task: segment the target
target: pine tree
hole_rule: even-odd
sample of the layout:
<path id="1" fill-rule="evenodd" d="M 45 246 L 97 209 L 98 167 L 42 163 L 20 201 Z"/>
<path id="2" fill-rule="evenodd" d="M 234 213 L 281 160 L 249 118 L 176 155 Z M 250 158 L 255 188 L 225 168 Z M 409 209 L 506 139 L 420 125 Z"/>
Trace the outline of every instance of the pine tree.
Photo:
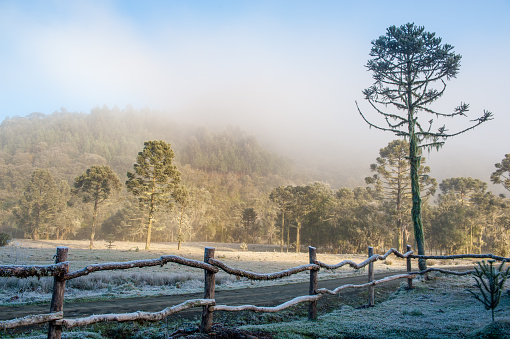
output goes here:
<path id="1" fill-rule="evenodd" d="M 81 191 L 83 194 L 83 200 L 85 203 L 92 202 L 94 203 L 93 214 L 90 237 L 90 244 L 89 246 L 92 250 L 96 228 L 99 205 L 103 203 L 113 194 L 120 191 L 122 185 L 116 173 L 108 166 L 93 165 L 81 175 L 75 178 L 74 186 L 76 195 Z"/>
<path id="2" fill-rule="evenodd" d="M 377 173 L 370 177 L 365 178 L 365 183 L 374 185 L 375 190 L 379 197 L 385 201 L 389 207 L 390 213 L 395 220 L 396 226 L 396 247 L 399 251 L 403 250 L 408 233 L 406 225 L 408 221 L 406 217 L 411 209 L 412 202 L 411 197 L 412 192 L 411 188 L 410 171 L 410 167 L 407 158 L 407 153 L 409 149 L 409 143 L 405 140 L 393 140 L 385 147 L 380 149 L 379 156 L 374 164 L 371 164 L 371 171 Z M 419 171 L 420 185 L 420 189 L 423 200 L 434 194 L 437 186 L 437 181 L 426 174 L 430 172 L 429 166 L 420 166 Z M 421 163 L 426 163 L 423 157 Z"/>
<path id="3" fill-rule="evenodd" d="M 469 108 L 468 104 L 462 103 L 451 113 L 442 113 L 427 107 L 442 96 L 446 89 L 446 81 L 456 77 L 460 67 L 461 55 L 454 53 L 451 45 L 442 43 L 441 38 L 436 37 L 434 33 L 426 32 L 423 27 L 409 23 L 399 27 L 392 26 L 387 29 L 386 34 L 372 42 L 371 57 L 366 66 L 372 72 L 375 83 L 363 92 L 366 100 L 382 116 L 386 126 L 373 123 L 368 120 L 357 105 L 359 113 L 368 125 L 382 131 L 387 131 L 409 140 L 409 150 L 410 174 L 412 185 L 412 197 L 413 203 L 411 213 L 418 253 L 424 256 L 425 250 L 421 210 L 422 201 L 420 193 L 418 170 L 419 171 L 421 159 L 419 148 L 439 149 L 447 138 L 458 135 L 492 119 L 492 113 L 486 110 L 481 117 L 474 120 L 474 124 L 460 132 L 448 133 L 445 126 L 438 128 L 437 132 L 432 131 L 433 117 L 448 117 L 465 116 Z M 426 269 L 426 260 L 419 260 L 419 269 Z M 392 107 L 396 111 L 388 111 Z"/>
<path id="4" fill-rule="evenodd" d="M 59 188 L 54 179 L 50 171 L 43 169 L 38 169 L 33 172 L 29 181 L 25 188 L 23 195 L 19 202 L 19 207 L 13 211 L 16 222 L 19 228 L 23 230 L 25 235 L 37 241 L 42 234 L 49 239 L 52 232 L 52 223 L 63 202 L 60 198 L 60 193 Z"/>
<path id="5" fill-rule="evenodd" d="M 506 154 L 504 159 L 499 163 L 495 164 L 495 167 L 498 169 L 494 172 L 493 172 L 490 179 L 495 184 L 502 184 L 504 188 L 510 191 L 510 154 Z"/>
<path id="6" fill-rule="evenodd" d="M 144 143 L 144 150 L 138 153 L 137 161 L 133 166 L 135 172 L 127 172 L 126 188 L 139 199 L 140 204 L 148 210 L 148 220 L 145 250 L 149 250 L 150 246 L 152 226 L 155 217 L 155 213 L 162 207 L 172 208 L 171 194 L 180 182 L 180 173 L 176 167 L 172 162 L 174 158 L 174 153 L 170 144 L 163 141 L 148 141 Z"/>
<path id="7" fill-rule="evenodd" d="M 181 243 L 185 240 L 184 239 L 183 227 L 188 216 L 187 217 L 186 211 L 189 207 L 191 202 L 191 198 L 189 189 L 184 186 L 180 185 L 174 191 L 172 195 L 174 200 L 177 205 L 179 210 L 177 219 L 178 225 L 178 235 L 177 239 L 178 243 L 178 251 L 181 247 Z"/>

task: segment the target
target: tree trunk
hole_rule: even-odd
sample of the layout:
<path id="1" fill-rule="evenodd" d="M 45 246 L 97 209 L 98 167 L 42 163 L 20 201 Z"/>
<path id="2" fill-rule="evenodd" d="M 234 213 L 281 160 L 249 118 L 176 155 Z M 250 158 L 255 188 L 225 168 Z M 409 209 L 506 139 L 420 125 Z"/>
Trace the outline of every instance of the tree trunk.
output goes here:
<path id="1" fill-rule="evenodd" d="M 299 253 L 300 251 L 300 233 L 301 223 L 299 222 L 297 223 L 296 232 L 296 253 Z"/>
<path id="2" fill-rule="evenodd" d="M 184 207 L 181 207 L 181 213 L 179 223 L 178 243 L 178 249 L 179 251 L 181 247 L 182 237 L 183 239 L 182 230 L 182 223 L 183 217 Z"/>
<path id="3" fill-rule="evenodd" d="M 281 235 L 281 239 L 280 243 L 281 247 L 281 253 L 283 253 L 284 236 L 284 228 L 285 214 L 283 210 L 282 211 L 282 218 Z"/>
<path id="4" fill-rule="evenodd" d="M 287 243 L 286 250 L 287 254 L 289 252 L 290 240 L 290 225 L 288 225 L 287 230 Z"/>
<path id="5" fill-rule="evenodd" d="M 91 229 L 91 233 L 90 240 L 89 248 L 92 249 L 95 235 L 96 225 L 98 210 L 98 200 L 96 199 L 94 204 L 93 217 Z"/>
<path id="6" fill-rule="evenodd" d="M 146 241 L 145 250 L 150 250 L 151 234 L 152 223 L 154 214 L 154 209 L 155 209 L 154 205 L 155 185 L 152 189 L 152 191 L 149 206 L 149 218 Z M 155 178 L 153 180 L 155 183 Z"/>
<path id="7" fill-rule="evenodd" d="M 409 159 L 410 163 L 411 180 L 412 190 L 412 212 L 411 210 L 413 224 L 416 243 L 419 255 L 425 255 L 425 251 L 423 227 L 421 215 L 422 200 L 420 194 L 420 190 L 418 170 L 420 168 L 421 158 L 418 154 L 418 141 L 414 131 L 414 123 L 410 135 L 410 155 Z M 425 270 L 427 268 L 425 259 L 419 259 L 419 270 Z"/>
<path id="8" fill-rule="evenodd" d="M 146 241 L 145 250 L 150 250 L 151 235 L 152 219 L 153 221 L 152 214 L 154 213 L 150 212 L 149 215 L 149 220 L 147 232 L 147 236 Z"/>

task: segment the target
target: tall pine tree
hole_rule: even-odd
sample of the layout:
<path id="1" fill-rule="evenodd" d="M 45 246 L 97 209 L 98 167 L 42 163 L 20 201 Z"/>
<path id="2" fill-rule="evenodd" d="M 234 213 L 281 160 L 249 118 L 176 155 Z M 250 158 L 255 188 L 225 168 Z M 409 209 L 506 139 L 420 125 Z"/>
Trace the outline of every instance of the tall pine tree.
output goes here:
<path id="1" fill-rule="evenodd" d="M 388 131 L 409 140 L 409 152 L 410 174 L 412 186 L 412 206 L 411 215 L 419 255 L 425 255 L 423 228 L 421 214 L 422 203 L 418 175 L 421 159 L 419 148 L 440 148 L 448 137 L 455 136 L 473 128 L 492 118 L 492 113 L 485 110 L 482 116 L 474 120 L 474 124 L 460 132 L 448 133 L 445 125 L 432 132 L 433 117 L 448 117 L 465 116 L 469 108 L 468 104 L 462 103 L 451 113 L 442 113 L 427 107 L 445 93 L 446 81 L 456 77 L 460 67 L 461 55 L 454 53 L 451 45 L 442 43 L 441 38 L 436 37 L 434 33 L 426 32 L 423 27 L 409 23 L 398 27 L 392 26 L 387 29 L 386 34 L 373 41 L 369 60 L 366 67 L 373 72 L 374 84 L 363 92 L 367 101 L 382 117 L 384 121 L 382 126 L 369 121 L 358 107 L 359 113 L 370 126 L 383 131 Z M 419 269 L 426 269 L 426 260 L 419 260 Z"/>
<path id="2" fill-rule="evenodd" d="M 174 153 L 170 144 L 163 141 L 148 141 L 144 143 L 144 149 L 138 153 L 137 161 L 134 165 L 134 172 L 127 172 L 126 188 L 137 197 L 141 205 L 145 207 L 148 212 L 148 218 L 145 250 L 150 250 L 150 245 L 152 227 L 156 212 L 162 207 L 166 207 L 170 210 L 172 206 L 172 202 L 171 195 L 176 188 L 180 181 L 180 173 L 176 167 L 172 162 L 174 158 Z"/>

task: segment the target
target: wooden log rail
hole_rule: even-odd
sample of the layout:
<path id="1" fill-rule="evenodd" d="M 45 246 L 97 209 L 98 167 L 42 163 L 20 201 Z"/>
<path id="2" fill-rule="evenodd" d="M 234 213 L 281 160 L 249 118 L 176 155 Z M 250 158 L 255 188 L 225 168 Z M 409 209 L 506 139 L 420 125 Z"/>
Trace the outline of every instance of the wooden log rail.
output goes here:
<path id="1" fill-rule="evenodd" d="M 190 308 L 197 307 L 214 305 L 215 301 L 214 299 L 192 299 L 172 307 L 168 307 L 161 311 L 157 312 L 145 312 L 139 311 L 130 313 L 118 314 L 110 314 L 94 315 L 87 317 L 72 319 L 65 319 L 57 320 L 56 324 L 70 328 L 94 324 L 100 322 L 109 322 L 114 321 L 118 322 L 135 321 L 145 321 L 154 322 L 163 320 L 169 316 L 176 313 Z"/>
<path id="2" fill-rule="evenodd" d="M 207 263 L 189 259 L 173 255 L 166 255 L 168 256 L 163 256 L 157 259 L 139 260 L 124 262 L 115 262 L 99 264 L 91 264 L 82 269 L 65 275 L 65 280 L 69 280 L 95 272 L 100 271 L 109 270 L 126 269 L 146 267 L 157 266 L 161 266 L 172 262 L 191 267 L 200 268 L 212 272 L 217 273 L 219 269 Z"/>
<path id="3" fill-rule="evenodd" d="M 458 255 L 449 255 L 445 256 L 431 255 L 410 255 L 411 258 L 418 259 L 443 259 L 447 260 L 462 259 L 466 258 L 471 259 L 484 259 L 484 258 L 497 260 L 501 261 L 505 260 L 506 262 L 510 262 L 510 257 L 506 257 L 498 256 L 491 254 L 460 254 Z"/>
<path id="4" fill-rule="evenodd" d="M 0 277 L 7 277 L 26 278 L 34 276 L 40 278 L 40 277 L 59 276 L 65 275 L 67 271 L 69 263 L 67 262 L 63 262 L 58 264 L 48 265 L 38 265 L 40 266 L 32 265 L 0 265 Z"/>
<path id="5" fill-rule="evenodd" d="M 413 251 L 409 251 L 403 254 L 397 250 L 392 248 L 383 255 L 376 254 L 369 256 L 369 258 L 362 262 L 358 264 L 350 260 L 346 260 L 342 261 L 338 264 L 330 265 L 318 261 L 314 262 L 321 267 L 326 269 L 331 270 L 337 269 L 347 265 L 355 269 L 359 269 L 364 267 L 376 261 L 381 260 L 385 260 L 390 254 L 394 254 L 396 257 L 403 258 L 407 258 L 412 255 Z"/>
<path id="6" fill-rule="evenodd" d="M 50 313 L 35 315 L 0 322 L 0 330 L 49 322 L 48 338 L 60 339 L 62 327 L 69 328 L 102 322 L 115 321 L 119 322 L 130 321 L 160 321 L 173 314 L 194 307 L 203 307 L 201 328 L 202 332 L 210 332 L 214 311 L 236 312 L 241 311 L 266 312 L 278 312 L 304 302 L 309 302 L 309 320 L 317 319 L 317 301 L 325 295 L 334 295 L 343 290 L 365 288 L 369 289 L 368 306 L 374 306 L 374 286 L 399 279 L 407 279 L 409 288 L 412 288 L 412 280 L 417 276 L 432 272 L 459 275 L 470 275 L 473 271 L 458 272 L 437 268 L 429 268 L 428 270 L 412 272 L 411 259 L 438 259 L 485 258 L 510 261 L 510 259 L 490 254 L 468 254 L 444 256 L 431 256 L 415 255 L 408 244 L 405 254 L 394 249 L 388 250 L 384 255 L 374 254 L 370 246 L 368 253 L 368 258 L 359 264 L 348 259 L 332 265 L 318 261 L 315 247 L 309 247 L 309 263 L 278 272 L 262 274 L 231 267 L 214 258 L 214 248 L 205 248 L 204 261 L 196 261 L 173 255 L 168 255 L 155 259 L 105 263 L 89 265 L 77 271 L 68 274 L 67 247 L 57 247 L 56 264 L 36 266 L 0 265 L 0 277 L 10 277 L 19 278 L 53 276 L 55 280 Z M 176 306 L 168 307 L 158 312 L 136 312 L 120 314 L 104 314 L 74 319 L 64 319 L 63 305 L 65 281 L 99 271 L 158 266 L 162 266 L 168 263 L 174 263 L 204 270 L 205 277 L 204 298 L 189 300 Z M 215 286 L 215 275 L 220 269 L 229 274 L 254 280 L 272 280 L 284 278 L 301 272 L 310 271 L 309 295 L 300 296 L 276 306 L 271 307 L 250 305 L 233 306 L 217 305 L 214 298 Z M 321 268 L 335 270 L 347 265 L 357 270 L 369 265 L 368 282 L 360 285 L 348 284 L 330 290 L 318 287 L 318 274 Z M 391 254 L 407 260 L 407 273 L 393 275 L 376 281 L 373 276 L 373 264 L 379 260 L 384 260 Z"/>
<path id="7" fill-rule="evenodd" d="M 227 273 L 233 275 L 247 278 L 251 280 L 274 280 L 279 279 L 293 275 L 304 271 L 313 270 L 319 270 L 319 265 L 315 264 L 308 264 L 295 267 L 286 270 L 273 273 L 265 274 L 260 274 L 252 272 L 239 269 L 232 268 L 221 262 L 215 259 L 209 259 L 209 263 L 213 265 L 218 267 Z"/>
<path id="8" fill-rule="evenodd" d="M 0 330 L 11 329 L 24 326 L 28 326 L 35 325 L 52 321 L 60 319 L 63 319 L 63 311 L 52 313 L 47 314 L 29 315 L 24 317 L 5 321 L 0 321 Z"/>

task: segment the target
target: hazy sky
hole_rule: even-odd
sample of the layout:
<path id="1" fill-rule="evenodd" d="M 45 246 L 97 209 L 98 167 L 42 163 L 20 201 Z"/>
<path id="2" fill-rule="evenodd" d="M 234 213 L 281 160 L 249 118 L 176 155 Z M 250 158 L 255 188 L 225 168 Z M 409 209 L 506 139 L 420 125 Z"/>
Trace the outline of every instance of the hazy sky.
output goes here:
<path id="1" fill-rule="evenodd" d="M 485 108 L 495 113 L 495 119 L 464 135 L 448 140 L 445 148 L 429 155 L 433 172 L 437 177 L 472 176 L 488 181 L 495 164 L 510 152 L 510 116 L 506 102 L 509 94 L 510 16 L 510 1 L 469 1 L 465 0 L 413 1 L 255 1 L 149 1 L 49 1 L 0 1 L 0 119 L 38 112 L 49 114 L 64 107 L 69 111 L 89 112 L 94 106 L 145 107 L 166 110 L 172 115 L 210 123 L 237 125 L 271 141 L 283 150 L 316 156 L 326 149 L 332 163 L 340 163 L 355 172 L 368 171 L 368 166 L 393 136 L 368 128 L 356 111 L 355 99 L 370 117 L 375 117 L 360 93 L 374 82 L 365 68 L 372 41 L 385 33 L 386 27 L 412 22 L 434 32 L 463 56 L 459 76 L 448 83 L 447 94 L 432 107 L 448 113 L 462 101 L 471 104 L 470 119 L 477 118 Z M 452 132 L 466 124 L 455 119 L 446 125 Z"/>

